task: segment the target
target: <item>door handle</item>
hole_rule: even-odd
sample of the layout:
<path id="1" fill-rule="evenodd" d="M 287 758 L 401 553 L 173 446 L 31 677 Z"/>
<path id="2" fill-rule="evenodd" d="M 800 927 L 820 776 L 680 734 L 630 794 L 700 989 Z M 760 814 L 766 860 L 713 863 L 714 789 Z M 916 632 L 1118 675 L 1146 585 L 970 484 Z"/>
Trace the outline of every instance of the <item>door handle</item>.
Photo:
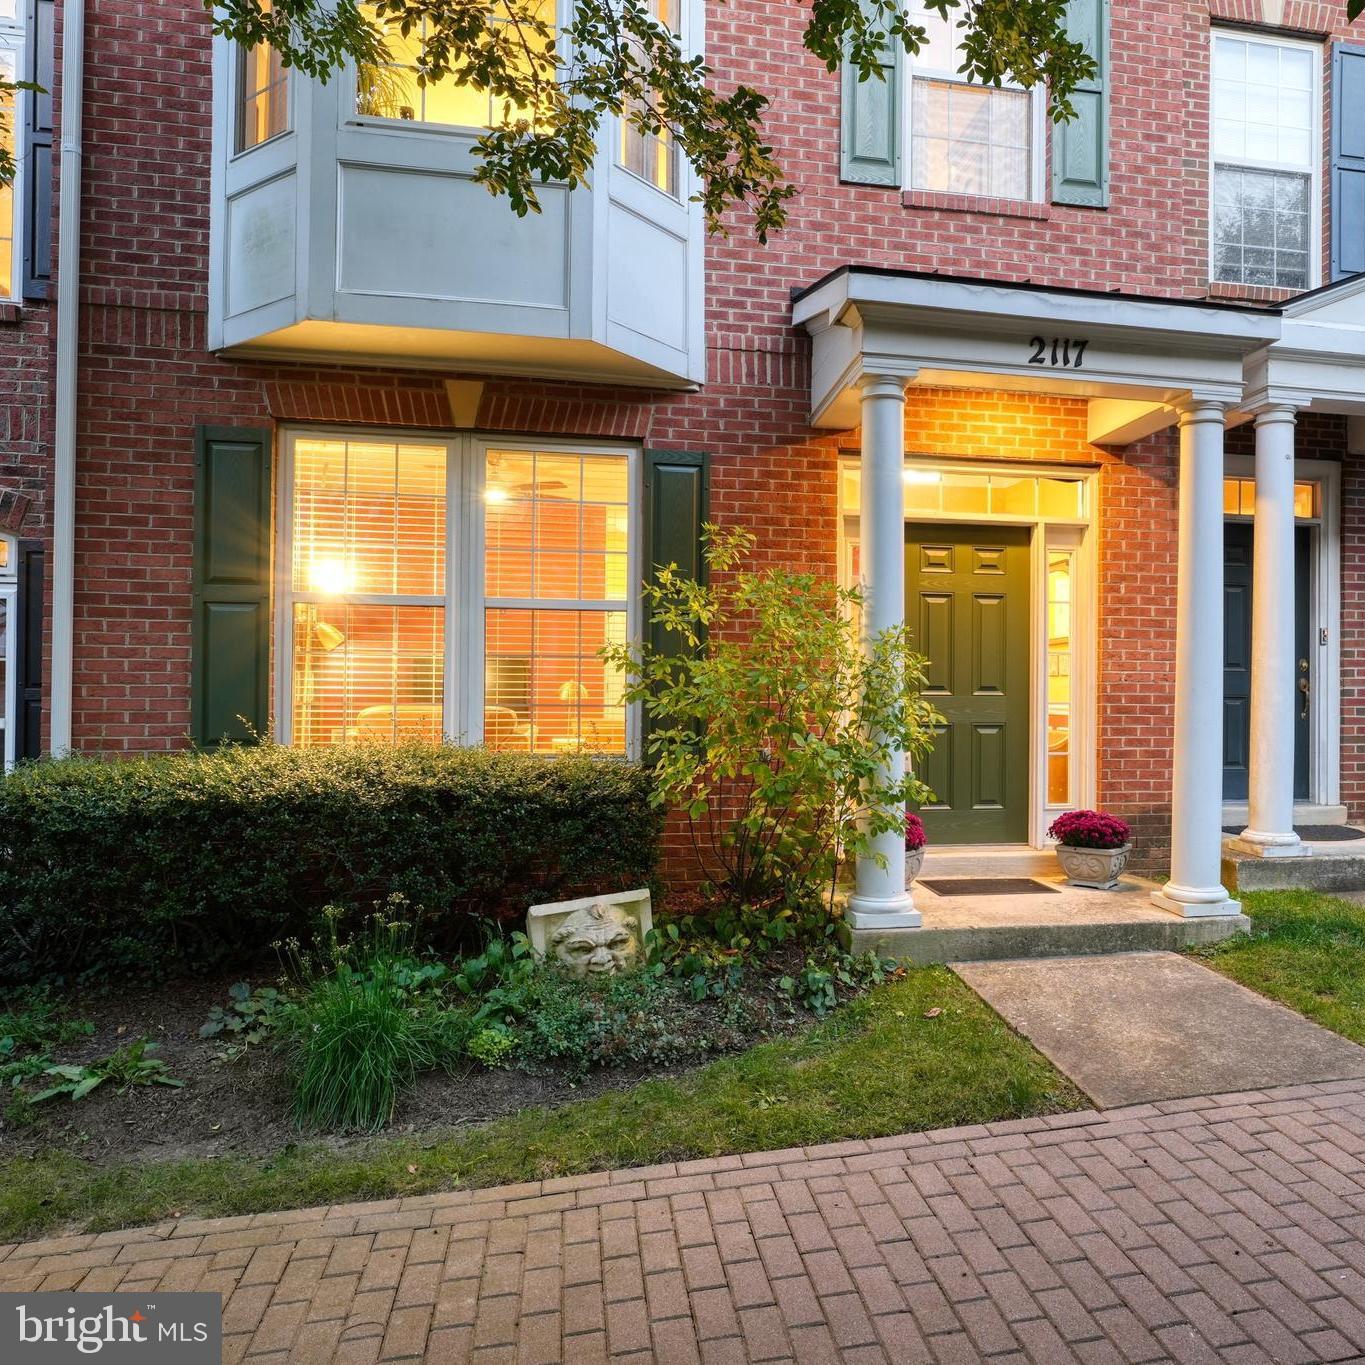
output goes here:
<path id="1" fill-rule="evenodd" d="M 1307 677 L 1301 677 L 1297 684 L 1301 698 L 1299 716 L 1301 720 L 1307 719 L 1309 715 L 1309 710 L 1311 687 Z"/>

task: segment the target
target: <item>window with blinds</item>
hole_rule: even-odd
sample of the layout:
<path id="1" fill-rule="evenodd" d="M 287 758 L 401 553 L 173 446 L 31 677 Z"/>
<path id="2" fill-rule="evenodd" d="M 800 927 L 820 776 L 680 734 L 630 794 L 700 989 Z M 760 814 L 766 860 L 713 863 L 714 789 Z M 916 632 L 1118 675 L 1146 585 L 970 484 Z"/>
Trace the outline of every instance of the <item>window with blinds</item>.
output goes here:
<path id="1" fill-rule="evenodd" d="M 492 447 L 472 440 L 385 439 L 297 433 L 287 444 L 288 524 L 282 528 L 288 599 L 282 607 L 288 694 L 281 708 L 291 742 L 306 745 L 481 739 L 492 747 L 543 753 L 578 752 L 625 754 L 628 746 L 624 682 L 599 657 L 602 647 L 627 638 L 634 567 L 631 452 Z M 463 571 L 450 572 L 456 545 Z"/>

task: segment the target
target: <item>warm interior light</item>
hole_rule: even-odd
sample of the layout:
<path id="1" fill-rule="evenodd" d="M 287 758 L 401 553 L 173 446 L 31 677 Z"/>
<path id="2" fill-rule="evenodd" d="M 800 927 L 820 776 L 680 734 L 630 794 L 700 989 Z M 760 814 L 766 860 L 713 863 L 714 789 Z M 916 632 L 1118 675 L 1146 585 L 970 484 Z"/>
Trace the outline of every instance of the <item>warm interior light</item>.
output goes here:
<path id="1" fill-rule="evenodd" d="M 574 680 L 568 680 L 561 684 L 558 691 L 559 700 L 566 702 L 580 702 L 586 698 L 586 689 L 584 685 Z"/>
<path id="2" fill-rule="evenodd" d="M 352 590 L 352 576 L 348 566 L 343 560 L 335 559 L 317 560 L 312 564 L 309 575 L 310 589 L 315 592 L 333 596 L 344 594 Z"/>
<path id="3" fill-rule="evenodd" d="M 903 473 L 903 482 L 908 485 L 929 485 L 941 483 L 941 475 L 939 471 L 915 468 L 906 468 Z"/>
<path id="4" fill-rule="evenodd" d="M 506 489 L 496 485 L 489 485 L 485 491 L 485 501 L 490 504 L 503 504 L 509 501 L 509 495 Z"/>

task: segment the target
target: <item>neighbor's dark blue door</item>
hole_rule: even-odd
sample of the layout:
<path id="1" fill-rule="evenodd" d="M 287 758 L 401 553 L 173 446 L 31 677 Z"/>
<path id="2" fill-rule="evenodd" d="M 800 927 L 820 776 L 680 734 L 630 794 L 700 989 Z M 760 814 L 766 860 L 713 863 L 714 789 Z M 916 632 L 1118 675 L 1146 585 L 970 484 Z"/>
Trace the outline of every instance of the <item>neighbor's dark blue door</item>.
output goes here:
<path id="1" fill-rule="evenodd" d="M 1250 702 L 1252 570 L 1253 524 L 1231 521 L 1225 524 L 1224 613 L 1225 646 L 1224 659 L 1224 798 L 1235 802 L 1248 797 Z M 1312 660 L 1310 609 L 1311 585 L 1311 528 L 1297 527 L 1295 539 L 1295 679 L 1314 683 L 1305 666 Z M 1292 717 L 1285 717 L 1295 730 L 1294 799 L 1305 800 L 1309 797 L 1310 750 L 1310 724 L 1306 693 L 1296 689 Z"/>

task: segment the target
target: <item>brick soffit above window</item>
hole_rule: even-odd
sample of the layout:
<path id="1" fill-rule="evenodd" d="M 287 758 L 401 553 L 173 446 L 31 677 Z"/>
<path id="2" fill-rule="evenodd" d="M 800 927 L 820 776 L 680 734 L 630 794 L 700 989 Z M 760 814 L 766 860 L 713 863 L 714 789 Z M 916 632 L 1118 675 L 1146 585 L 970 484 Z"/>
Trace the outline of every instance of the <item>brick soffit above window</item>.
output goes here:
<path id="1" fill-rule="evenodd" d="M 1207 0 L 1210 19 L 1307 36 L 1324 37 L 1330 35 L 1342 19 L 1342 9 L 1337 6 L 1305 0 Z"/>

